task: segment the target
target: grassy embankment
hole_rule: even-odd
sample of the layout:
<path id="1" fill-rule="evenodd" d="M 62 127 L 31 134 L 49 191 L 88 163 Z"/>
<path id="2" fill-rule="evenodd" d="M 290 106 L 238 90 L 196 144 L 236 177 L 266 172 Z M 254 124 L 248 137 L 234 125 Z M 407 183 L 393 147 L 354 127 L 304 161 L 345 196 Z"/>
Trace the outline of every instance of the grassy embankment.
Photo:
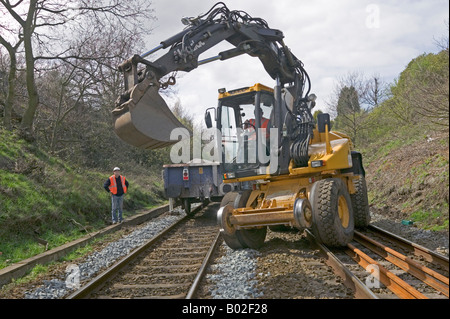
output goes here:
<path id="1" fill-rule="evenodd" d="M 364 159 L 369 196 L 369 201 L 373 211 L 400 220 L 404 219 L 413 221 L 415 226 L 426 229 L 449 232 L 449 139 L 448 130 L 437 130 L 423 126 L 390 127 L 385 125 L 377 141 L 361 147 Z M 382 117 L 381 114 L 389 114 L 380 109 L 378 116 Z"/>
<path id="2" fill-rule="evenodd" d="M 89 232 L 105 227 L 110 222 L 110 198 L 103 188 L 103 183 L 111 173 L 85 169 L 68 164 L 57 158 L 18 138 L 12 133 L 0 130 L 0 269 L 10 264 L 43 252 L 45 248 L 44 241 L 48 242 L 48 250 L 85 235 Z M 134 168 L 132 173 L 124 174 L 130 181 L 130 187 L 124 203 L 124 216 L 129 216 L 137 210 L 161 205 L 164 201 L 162 194 L 162 182 L 158 174 L 151 176 L 145 171 Z"/>

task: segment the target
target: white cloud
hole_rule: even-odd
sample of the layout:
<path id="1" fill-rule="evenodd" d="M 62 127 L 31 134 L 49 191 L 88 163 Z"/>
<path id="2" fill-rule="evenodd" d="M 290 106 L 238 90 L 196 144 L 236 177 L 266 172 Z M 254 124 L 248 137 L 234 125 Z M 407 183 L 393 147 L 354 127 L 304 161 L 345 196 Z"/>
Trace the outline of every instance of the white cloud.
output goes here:
<path id="1" fill-rule="evenodd" d="M 449 4 L 447 0 L 396 0 L 390 1 L 346 0 L 317 0 L 313 1 L 283 0 L 264 2 L 253 0 L 242 1 L 236 0 L 227 0 L 226 4 L 230 10 L 243 10 L 255 17 L 260 17 L 266 20 L 270 27 L 281 30 L 285 36 L 285 43 L 299 59 L 303 61 L 312 81 L 312 90 L 318 97 L 318 106 L 321 110 L 333 89 L 335 79 L 351 71 L 359 71 L 369 75 L 378 73 L 387 81 L 392 81 L 401 72 L 411 59 L 424 52 L 437 52 L 434 40 L 447 32 L 444 22 L 448 20 Z M 258 59 L 245 56 L 241 56 L 234 59 L 207 64 L 177 79 L 177 90 L 182 106 L 194 114 L 197 122 L 202 121 L 204 109 L 217 104 L 217 88 L 224 87 L 231 89 L 251 85 L 258 82 L 271 86 L 275 83 L 267 74 Z M 176 0 L 171 1 L 153 0 L 155 15 L 159 20 L 152 22 L 155 31 L 148 36 L 146 48 L 150 49 L 163 40 L 181 31 L 184 27 L 179 20 L 186 16 L 196 16 L 209 10 L 216 1 L 192 0 L 188 1 Z M 379 19 L 377 27 L 372 28 L 367 23 L 373 8 L 377 9 Z M 217 46 L 206 52 L 202 58 L 215 55 L 224 48 Z"/>

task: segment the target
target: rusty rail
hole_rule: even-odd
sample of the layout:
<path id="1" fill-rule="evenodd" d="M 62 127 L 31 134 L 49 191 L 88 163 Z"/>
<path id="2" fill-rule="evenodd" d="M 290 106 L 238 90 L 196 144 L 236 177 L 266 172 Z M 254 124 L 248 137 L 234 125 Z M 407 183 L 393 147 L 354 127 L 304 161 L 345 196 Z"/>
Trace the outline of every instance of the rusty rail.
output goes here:
<path id="1" fill-rule="evenodd" d="M 371 258 L 366 254 L 352 244 L 348 244 L 348 250 L 345 252 L 360 265 L 365 269 L 370 265 L 374 265 L 378 267 L 379 271 L 379 279 L 387 288 L 393 292 L 398 296 L 403 299 L 426 299 L 428 298 L 414 288 Z"/>
<path id="2" fill-rule="evenodd" d="M 362 233 L 355 230 L 354 242 L 348 244 L 344 252 L 369 273 L 372 272 L 372 276 L 378 280 L 398 297 L 404 299 L 428 299 L 428 297 L 409 284 L 391 271 L 369 256 L 355 245 L 357 243 L 368 249 L 372 252 L 382 257 L 388 262 L 413 276 L 447 297 L 449 297 L 449 278 L 426 266 L 414 260 Z M 378 299 L 379 297 L 375 294 L 362 282 L 325 246 L 317 242 L 314 236 L 307 230 L 306 232 L 309 239 L 321 252 L 326 259 L 326 264 L 333 268 L 334 273 L 342 278 L 346 286 L 355 292 L 355 298 L 369 298 Z M 370 225 L 368 229 L 384 239 L 391 241 L 415 255 L 448 271 L 448 258 L 432 251 L 431 250 L 375 226 Z"/>
<path id="3" fill-rule="evenodd" d="M 449 278 L 448 278 L 402 254 L 367 236 L 359 232 L 355 231 L 355 240 L 364 246 L 398 267 L 411 274 L 420 280 L 449 297 Z"/>
<path id="4" fill-rule="evenodd" d="M 449 296 L 449 278 L 376 240 L 358 231 L 355 231 L 354 240 L 363 247 L 380 256 L 393 265 L 423 282 L 448 298 Z M 423 294 L 375 260 L 370 257 L 360 249 L 350 243 L 345 251 L 354 261 L 367 270 L 376 268 L 379 281 L 384 284 L 387 288 L 400 298 L 409 299 L 429 299 Z M 393 243 L 398 246 L 416 256 L 422 257 L 423 259 L 448 271 L 448 258 L 433 251 L 373 225 L 369 225 L 368 230 L 383 239 Z"/>
<path id="5" fill-rule="evenodd" d="M 307 236 L 311 243 L 319 249 L 326 260 L 326 264 L 332 268 L 336 275 L 342 278 L 344 285 L 355 292 L 355 298 L 360 299 L 379 299 L 371 290 L 342 263 L 327 247 L 317 241 L 314 235 L 308 230 L 306 230 Z"/>
<path id="6" fill-rule="evenodd" d="M 200 285 L 200 283 L 206 273 L 207 268 L 210 262 L 214 252 L 221 241 L 220 232 L 218 232 L 207 254 L 204 259 L 200 268 L 185 298 L 186 299 L 193 299 Z"/>
<path id="7" fill-rule="evenodd" d="M 423 258 L 427 261 L 431 263 L 436 264 L 440 266 L 448 272 L 449 270 L 449 258 L 433 251 L 427 248 L 416 243 L 410 241 L 397 235 L 373 225 L 369 225 L 368 228 L 369 230 L 386 238 L 394 242 L 398 245 L 407 250 L 411 252 L 415 255 Z"/>

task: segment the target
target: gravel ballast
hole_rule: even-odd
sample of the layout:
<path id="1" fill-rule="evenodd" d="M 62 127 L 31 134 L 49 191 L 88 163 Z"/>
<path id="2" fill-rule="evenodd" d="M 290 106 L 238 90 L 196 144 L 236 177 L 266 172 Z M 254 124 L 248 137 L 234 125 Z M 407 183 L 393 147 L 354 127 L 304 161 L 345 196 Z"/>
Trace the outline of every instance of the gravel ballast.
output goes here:
<path id="1" fill-rule="evenodd" d="M 256 287 L 258 283 L 256 279 L 257 257 L 261 254 L 256 250 L 250 249 L 234 250 L 223 244 L 221 248 L 224 252 L 223 256 L 217 259 L 215 264 L 211 266 L 213 274 L 207 274 L 207 280 L 210 286 L 210 293 L 213 299 L 254 299 L 262 296 L 262 292 Z"/>
<path id="2" fill-rule="evenodd" d="M 146 224 L 125 237 L 109 244 L 103 250 L 90 254 L 83 263 L 78 265 L 72 265 L 72 271 L 69 271 L 64 279 L 59 279 L 45 280 L 42 286 L 33 291 L 25 293 L 25 299 L 56 299 L 61 298 L 76 289 L 74 287 L 77 282 L 86 280 L 98 274 L 100 270 L 104 269 L 128 254 L 134 249 L 142 245 L 147 241 L 185 216 L 184 212 L 178 211 L 178 213 L 165 214 L 154 219 L 146 223 Z M 71 278 L 76 279 L 71 281 Z"/>

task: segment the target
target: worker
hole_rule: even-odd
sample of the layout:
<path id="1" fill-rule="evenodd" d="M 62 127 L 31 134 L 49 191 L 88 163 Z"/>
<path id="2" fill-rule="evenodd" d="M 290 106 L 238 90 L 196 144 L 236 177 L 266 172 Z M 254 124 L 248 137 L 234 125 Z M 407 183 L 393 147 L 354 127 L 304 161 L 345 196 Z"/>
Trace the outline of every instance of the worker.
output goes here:
<path id="1" fill-rule="evenodd" d="M 104 184 L 105 190 L 110 193 L 112 202 L 112 224 L 122 223 L 123 219 L 123 198 L 127 191 L 129 184 L 125 177 L 120 174 L 120 168 L 116 166 L 113 170 L 113 175 L 108 178 Z"/>
<path id="2" fill-rule="evenodd" d="M 256 133 L 257 135 L 256 127 L 257 129 L 256 122 L 256 118 L 259 114 L 261 120 L 260 127 L 263 131 L 261 132 L 263 135 L 265 130 L 265 136 L 268 142 L 269 141 L 270 135 L 270 120 L 272 116 L 272 107 L 266 107 L 262 108 L 257 106 L 255 109 L 255 118 L 247 119 L 243 124 L 244 131 L 248 137 L 249 140 L 256 140 Z M 259 113 L 256 112 L 258 108 Z"/>
<path id="3" fill-rule="evenodd" d="M 256 140 L 256 130 L 255 132 L 256 124 L 256 120 L 254 119 L 249 119 L 244 122 L 244 128 L 247 133 L 249 136 L 249 140 Z M 265 129 L 265 133 L 266 139 L 268 139 L 270 135 L 269 121 L 270 120 L 262 116 L 261 125 L 261 129 Z"/>

